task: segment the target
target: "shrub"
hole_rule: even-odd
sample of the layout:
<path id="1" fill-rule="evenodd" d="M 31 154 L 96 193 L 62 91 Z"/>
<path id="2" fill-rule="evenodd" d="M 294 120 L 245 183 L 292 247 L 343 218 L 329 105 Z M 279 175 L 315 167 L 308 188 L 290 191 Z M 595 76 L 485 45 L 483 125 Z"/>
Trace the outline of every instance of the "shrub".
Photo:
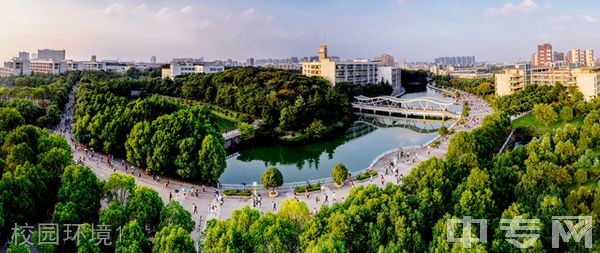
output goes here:
<path id="1" fill-rule="evenodd" d="M 252 194 L 253 193 L 249 190 L 230 189 L 229 189 L 227 189 L 223 191 L 223 194 L 226 196 L 251 196 Z"/>

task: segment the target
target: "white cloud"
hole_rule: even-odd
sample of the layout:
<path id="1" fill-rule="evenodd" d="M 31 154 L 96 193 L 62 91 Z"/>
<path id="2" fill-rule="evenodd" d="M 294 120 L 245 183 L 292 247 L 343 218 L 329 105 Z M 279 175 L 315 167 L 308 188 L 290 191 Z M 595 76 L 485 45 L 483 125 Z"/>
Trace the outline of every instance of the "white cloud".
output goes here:
<path id="1" fill-rule="evenodd" d="M 193 6 L 189 5 L 187 6 L 186 6 L 180 9 L 180 12 L 185 13 L 191 12 L 193 10 Z"/>
<path id="2" fill-rule="evenodd" d="M 489 8 L 485 11 L 486 16 L 496 17 L 497 16 L 508 16 L 512 15 L 516 13 L 527 13 L 536 11 L 541 8 L 532 0 L 523 0 L 521 3 L 517 4 L 510 2 L 503 5 L 502 7 L 498 8 L 493 7 Z M 545 5 L 543 8 L 548 9 L 552 7 L 549 5 Z"/>
<path id="3" fill-rule="evenodd" d="M 107 14 L 114 14 L 119 12 L 123 10 L 123 5 L 121 4 L 112 4 L 108 6 L 104 9 L 104 12 Z"/>
<path id="4" fill-rule="evenodd" d="M 562 16 L 555 16 L 548 18 L 554 23 L 561 24 L 573 22 L 581 22 L 592 23 L 592 24 L 600 22 L 600 19 L 596 17 L 588 15 L 573 16 L 571 15 L 564 15 Z"/>
<path id="5" fill-rule="evenodd" d="M 242 13 L 243 18 L 244 17 L 248 17 L 252 15 L 257 13 L 257 10 L 254 8 L 250 8 L 246 10 Z"/>
<path id="6" fill-rule="evenodd" d="M 585 22 L 592 23 L 596 23 L 600 20 L 599 18 L 587 15 L 584 15 L 579 18 L 583 19 Z"/>
<path id="7" fill-rule="evenodd" d="M 407 3 L 409 1 L 407 0 L 396 0 L 396 3 L 400 5 L 403 5 Z"/>

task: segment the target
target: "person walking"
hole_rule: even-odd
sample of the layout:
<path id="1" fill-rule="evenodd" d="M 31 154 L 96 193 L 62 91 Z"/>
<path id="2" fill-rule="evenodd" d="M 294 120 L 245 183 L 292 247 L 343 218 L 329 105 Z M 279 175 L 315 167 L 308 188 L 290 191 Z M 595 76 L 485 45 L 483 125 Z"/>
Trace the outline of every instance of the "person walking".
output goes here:
<path id="1" fill-rule="evenodd" d="M 193 215 L 196 215 L 198 213 L 196 204 L 194 202 L 193 207 Z"/>
<path id="2" fill-rule="evenodd" d="M 172 199 L 172 192 L 169 192 L 169 203 Z"/>
<path id="3" fill-rule="evenodd" d="M 275 212 L 276 210 L 276 204 L 273 200 L 272 202 L 272 211 Z"/>

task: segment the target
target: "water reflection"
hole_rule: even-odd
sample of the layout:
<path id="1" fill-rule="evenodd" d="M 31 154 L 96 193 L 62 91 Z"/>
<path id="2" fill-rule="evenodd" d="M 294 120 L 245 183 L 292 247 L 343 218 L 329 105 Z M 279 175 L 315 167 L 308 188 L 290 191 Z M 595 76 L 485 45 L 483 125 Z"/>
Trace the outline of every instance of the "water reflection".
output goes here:
<path id="1" fill-rule="evenodd" d="M 407 146 L 424 144 L 437 136 L 437 131 L 443 123 L 448 128 L 454 121 L 428 121 L 373 115 L 361 115 L 345 134 L 333 139 L 302 145 L 286 145 L 276 144 L 242 150 L 237 155 L 227 160 L 227 168 L 219 180 L 223 183 L 245 183 L 260 182 L 260 176 L 267 166 L 276 166 L 282 173 L 284 177 L 284 182 L 304 182 L 308 180 L 319 179 L 329 177 L 331 169 L 336 163 L 344 163 L 351 173 L 368 167 L 374 158 L 386 151 L 401 146 Z M 429 96 L 447 98 L 445 95 L 435 92 L 420 92 L 420 96 Z"/>

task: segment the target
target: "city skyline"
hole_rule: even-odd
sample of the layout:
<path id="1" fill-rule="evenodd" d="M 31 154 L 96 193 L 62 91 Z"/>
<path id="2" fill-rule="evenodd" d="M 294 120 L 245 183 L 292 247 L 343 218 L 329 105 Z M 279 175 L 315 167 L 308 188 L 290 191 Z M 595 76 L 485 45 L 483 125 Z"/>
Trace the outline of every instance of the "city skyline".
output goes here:
<path id="1" fill-rule="evenodd" d="M 94 54 L 100 59 L 147 61 L 154 55 L 160 63 L 176 57 L 203 57 L 208 60 L 229 59 L 243 61 L 247 58 L 285 58 L 295 56 L 312 56 L 316 45 L 326 43 L 331 47 L 330 54 L 346 59 L 357 58 L 371 58 L 385 53 L 410 61 L 430 61 L 439 56 L 474 55 L 480 61 L 510 61 L 529 60 L 532 51 L 539 43 L 550 42 L 557 51 L 565 51 L 571 48 L 596 48 L 600 14 L 588 11 L 600 7 L 600 3 L 572 4 L 581 1 L 545 1 L 539 0 L 483 1 L 464 3 L 442 1 L 384 0 L 376 2 L 345 1 L 343 6 L 336 1 L 321 1 L 318 5 L 313 1 L 296 2 L 264 1 L 222 1 L 158 0 L 148 1 L 134 0 L 112 1 L 108 0 L 75 2 L 64 0 L 45 2 L 8 0 L 0 11 L 7 24 L 0 35 L 0 58 L 9 59 L 22 50 L 31 52 L 39 48 L 66 49 L 68 59 L 87 59 Z"/>

